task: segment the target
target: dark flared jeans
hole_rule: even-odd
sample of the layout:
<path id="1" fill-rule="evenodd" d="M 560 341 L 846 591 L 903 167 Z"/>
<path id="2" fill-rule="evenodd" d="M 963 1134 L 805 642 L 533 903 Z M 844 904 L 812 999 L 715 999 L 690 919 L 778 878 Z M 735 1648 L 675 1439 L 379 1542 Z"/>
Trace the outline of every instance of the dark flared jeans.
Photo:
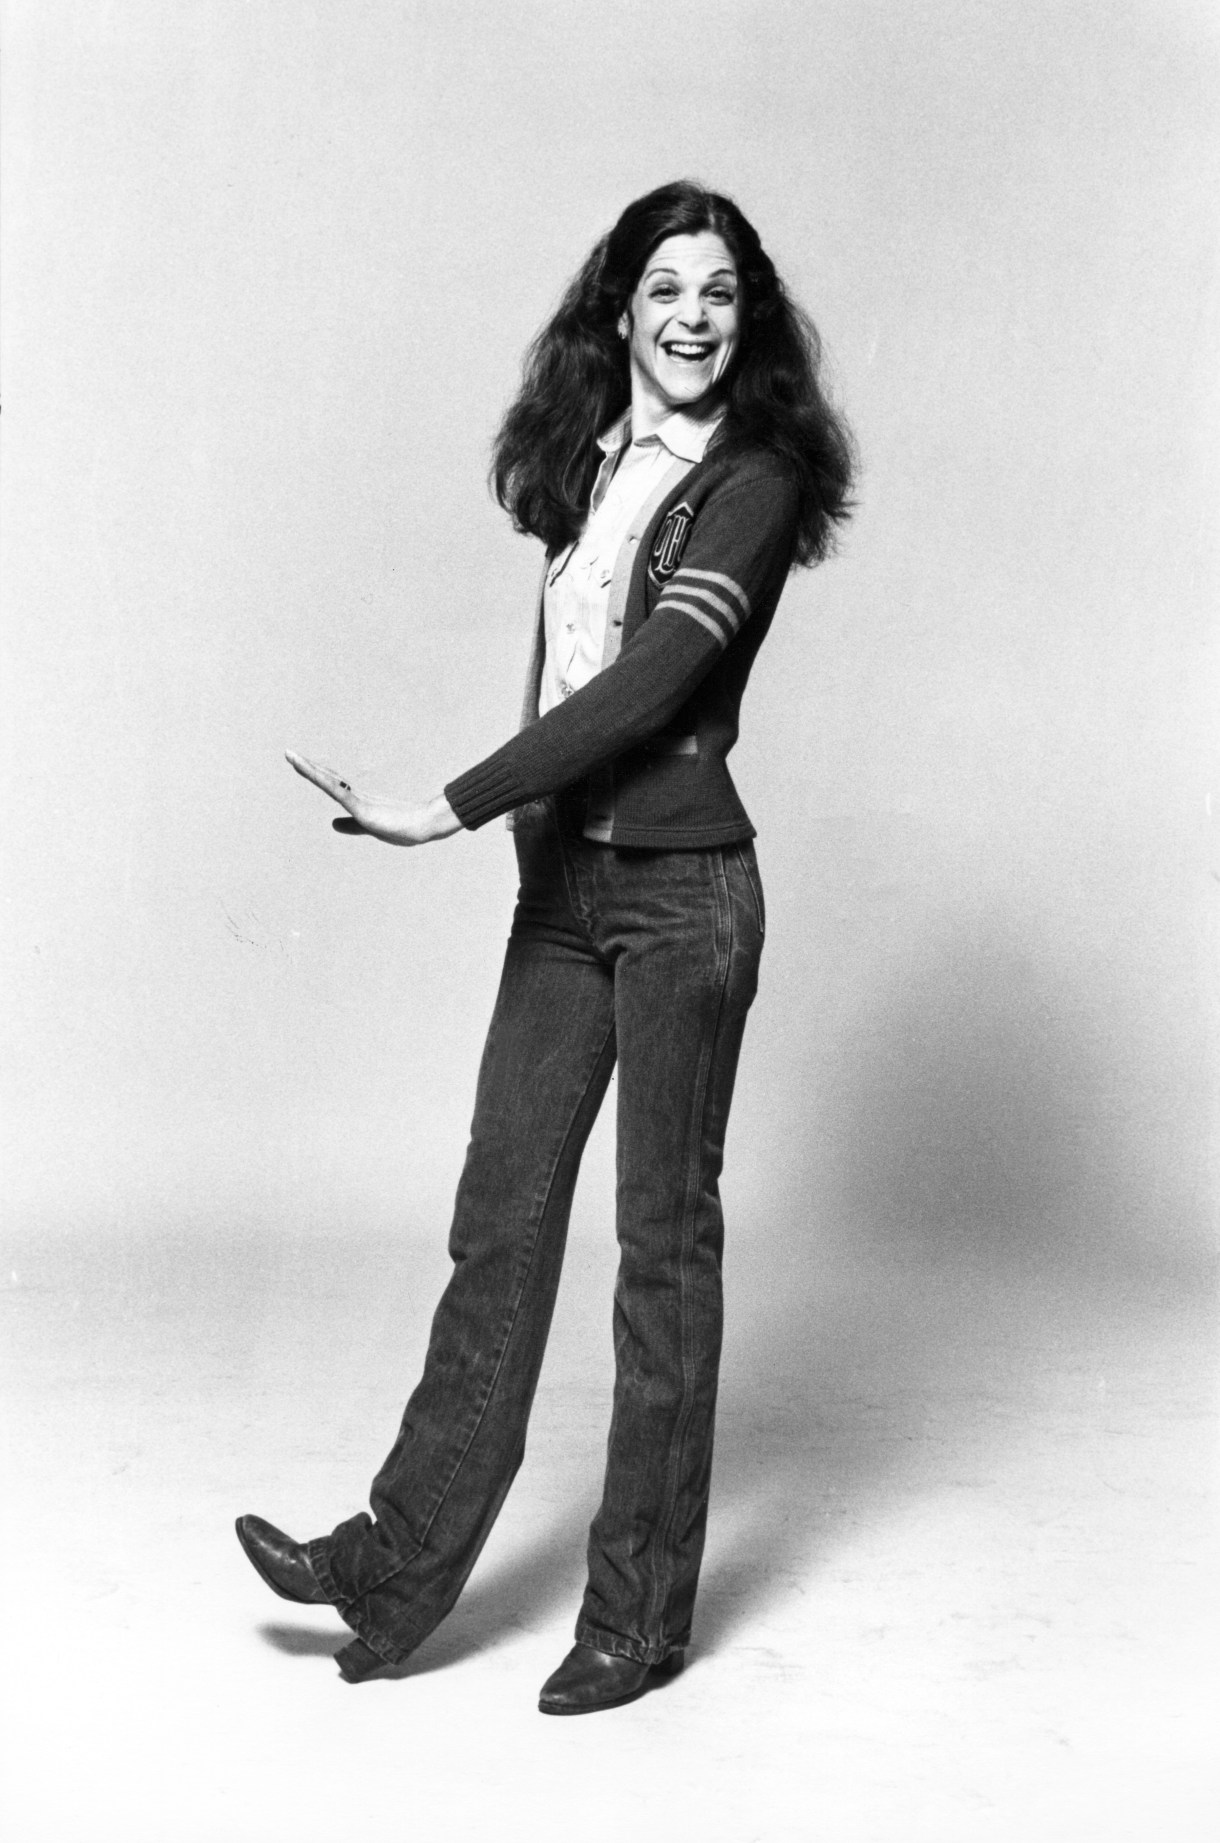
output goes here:
<path id="1" fill-rule="evenodd" d="M 398 1437 L 370 1491 L 373 1519 L 361 1513 L 308 1547 L 318 1577 L 344 1619 L 386 1662 L 401 1662 L 453 1607 L 523 1458 L 527 1422 L 550 1326 L 579 1160 L 617 1059 L 617 1231 L 621 1253 L 614 1302 L 615 1386 L 603 1499 L 589 1533 L 587 1586 L 576 1629 L 577 1640 L 651 1665 L 687 1643 L 706 1528 L 722 1318 L 722 1217 L 717 1183 L 744 1022 L 755 993 L 763 932 L 762 894 L 752 845 L 677 851 L 614 848 L 584 841 L 549 811 L 524 819 L 515 832 L 522 884 L 480 1072 L 473 1124 L 449 1243 L 454 1270 L 435 1314 L 423 1375 L 405 1410 Z"/>

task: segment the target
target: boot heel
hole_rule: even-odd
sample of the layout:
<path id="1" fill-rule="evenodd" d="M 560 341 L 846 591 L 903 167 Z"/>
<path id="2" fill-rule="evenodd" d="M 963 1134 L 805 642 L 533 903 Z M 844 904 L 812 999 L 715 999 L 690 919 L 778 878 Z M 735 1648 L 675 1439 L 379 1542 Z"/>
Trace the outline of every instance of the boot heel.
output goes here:
<path id="1" fill-rule="evenodd" d="M 657 1675 L 663 1677 L 670 1677 L 675 1676 L 683 1670 L 685 1662 L 685 1653 L 681 1649 L 671 1653 L 660 1663 L 652 1668 Z"/>
<path id="2" fill-rule="evenodd" d="M 353 1684 L 361 1682 L 377 1672 L 388 1667 L 385 1660 L 358 1639 L 354 1639 L 335 1654 L 335 1661 L 344 1680 Z"/>

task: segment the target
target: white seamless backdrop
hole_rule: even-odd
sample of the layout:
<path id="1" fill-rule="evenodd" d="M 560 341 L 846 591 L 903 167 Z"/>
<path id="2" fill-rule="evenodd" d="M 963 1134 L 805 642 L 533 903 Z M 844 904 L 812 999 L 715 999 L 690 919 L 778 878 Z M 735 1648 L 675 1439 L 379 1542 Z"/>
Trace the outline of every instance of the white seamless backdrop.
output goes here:
<path id="1" fill-rule="evenodd" d="M 1208 849 L 1215 667 L 1217 24 L 1213 7 L 1117 0 L 1003 6 L 966 0 L 765 0 L 479 5 L 9 0 L 5 473 L 9 1207 L 19 1227 L 159 1232 L 412 1226 L 443 1232 L 512 895 L 511 846 L 501 826 L 410 855 L 332 837 L 321 802 L 281 762 L 289 744 L 402 788 L 430 789 L 498 743 L 514 722 L 538 557 L 488 499 L 487 449 L 526 344 L 590 242 L 633 194 L 687 172 L 737 196 L 819 326 L 863 455 L 859 511 L 836 562 L 793 581 L 748 695 L 738 776 L 759 830 L 772 933 L 735 1116 L 727 1187 L 737 1236 L 766 1256 L 771 1223 L 797 1207 L 815 1235 L 896 1243 L 962 1232 L 1097 1257 L 1192 1258 L 1208 1245 L 1215 871 Z"/>

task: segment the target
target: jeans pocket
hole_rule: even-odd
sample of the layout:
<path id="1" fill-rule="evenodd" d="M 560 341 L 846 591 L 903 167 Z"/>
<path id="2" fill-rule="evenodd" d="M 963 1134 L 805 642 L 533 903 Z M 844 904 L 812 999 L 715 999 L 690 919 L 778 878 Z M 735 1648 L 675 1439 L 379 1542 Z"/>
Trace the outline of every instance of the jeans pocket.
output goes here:
<path id="1" fill-rule="evenodd" d="M 765 939 L 766 929 L 765 899 L 755 849 L 751 841 L 734 847 L 753 905 L 761 938 Z"/>

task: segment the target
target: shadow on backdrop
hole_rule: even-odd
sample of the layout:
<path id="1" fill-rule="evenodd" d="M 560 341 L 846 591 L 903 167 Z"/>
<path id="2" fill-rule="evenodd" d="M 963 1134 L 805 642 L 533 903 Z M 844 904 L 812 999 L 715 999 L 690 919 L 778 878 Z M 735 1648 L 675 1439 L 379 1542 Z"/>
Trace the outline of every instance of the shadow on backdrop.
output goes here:
<path id="1" fill-rule="evenodd" d="M 1150 1201 L 1140 1150 L 1107 1105 L 1106 1073 L 1081 992 L 1068 992 L 1000 930 L 949 933 L 841 1027 L 831 1087 L 810 1108 L 782 1221 L 729 1272 L 730 1309 L 709 1548 L 697 1637 L 713 1647 L 819 1574 L 835 1571 L 872 1526 L 972 1477 L 983 1478 L 1027 1432 L 1054 1377 L 1078 1371 L 1119 1320 L 1138 1347 L 1143 1322 L 1198 1295 L 1199 1262 L 1189 1259 L 1191 1223 L 1179 1221 L 1161 1260 L 1147 1239 Z"/>

